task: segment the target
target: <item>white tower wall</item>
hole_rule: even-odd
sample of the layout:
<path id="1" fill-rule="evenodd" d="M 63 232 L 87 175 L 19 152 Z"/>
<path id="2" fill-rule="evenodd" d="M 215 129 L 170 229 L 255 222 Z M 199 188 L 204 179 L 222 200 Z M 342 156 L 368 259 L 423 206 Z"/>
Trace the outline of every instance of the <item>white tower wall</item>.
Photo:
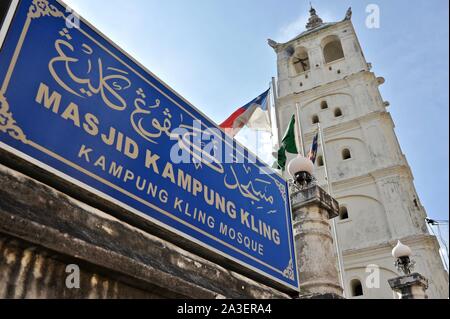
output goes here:
<path id="1" fill-rule="evenodd" d="M 425 221 L 426 213 L 415 190 L 412 173 L 395 134 L 395 125 L 379 90 L 379 86 L 384 84 L 384 79 L 376 77 L 364 56 L 351 20 L 347 18 L 339 23 L 320 24 L 287 43 L 281 44 L 270 41 L 277 54 L 278 62 L 278 95 L 276 110 L 279 127 L 278 135 L 282 137 L 298 104 L 306 148 L 310 147 L 317 128 L 312 119 L 317 115 L 324 130 L 328 166 L 335 198 L 348 210 L 348 218 L 337 222 L 339 243 L 344 256 L 346 293 L 351 295 L 354 280 L 360 281 L 365 295 L 354 298 L 393 298 L 393 293 L 387 281 L 399 275 L 390 252 L 399 239 L 412 248 L 417 265 L 416 270 L 429 279 L 430 285 L 428 293 L 430 298 L 448 298 L 448 275 L 444 268 L 440 257 L 437 239 L 428 233 Z M 330 62 L 325 60 L 324 48 L 330 39 L 338 39 L 341 43 L 344 57 Z M 309 61 L 300 73 L 296 68 L 297 56 L 305 58 L 300 52 L 307 52 Z M 373 284 L 370 265 L 378 265 L 380 272 L 380 285 Z M 326 186 L 324 167 L 318 166 L 315 171 L 320 184 Z M 343 150 L 350 150 L 351 158 L 343 160 Z M 337 108 L 343 114 L 336 117 Z"/>

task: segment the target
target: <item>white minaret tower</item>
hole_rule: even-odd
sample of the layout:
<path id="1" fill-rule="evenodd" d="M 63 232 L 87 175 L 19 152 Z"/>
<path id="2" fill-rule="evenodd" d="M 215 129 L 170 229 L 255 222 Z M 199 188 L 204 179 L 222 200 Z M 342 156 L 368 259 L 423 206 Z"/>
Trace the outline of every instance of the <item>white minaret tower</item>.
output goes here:
<path id="1" fill-rule="evenodd" d="M 426 213 L 415 190 L 412 172 L 398 142 L 394 129 L 395 125 L 388 110 L 389 103 L 383 100 L 378 87 L 386 81 L 371 72 L 371 66 L 365 58 L 351 20 L 352 13 L 350 9 L 343 21 L 325 24 L 311 7 L 311 16 L 305 32 L 286 43 L 268 42 L 278 55 L 278 97 L 276 103 L 277 122 L 281 138 L 298 106 L 305 145 L 309 149 L 320 122 L 324 132 L 329 173 L 334 195 L 341 205 L 340 217 L 337 222 L 337 230 L 345 271 L 345 289 L 348 298 L 394 298 L 388 280 L 399 276 L 390 253 L 399 240 L 411 247 L 416 261 L 416 270 L 427 278 L 430 286 L 428 292 L 430 298 L 449 298 L 448 275 L 441 260 L 437 238 L 429 234 L 425 221 Z M 316 175 L 320 184 L 326 188 L 325 172 L 322 152 L 316 163 Z"/>

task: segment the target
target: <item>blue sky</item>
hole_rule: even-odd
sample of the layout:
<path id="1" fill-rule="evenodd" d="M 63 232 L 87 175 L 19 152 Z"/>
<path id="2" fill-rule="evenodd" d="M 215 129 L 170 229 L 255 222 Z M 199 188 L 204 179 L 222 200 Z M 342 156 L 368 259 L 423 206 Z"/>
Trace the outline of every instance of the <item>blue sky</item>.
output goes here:
<path id="1" fill-rule="evenodd" d="M 247 103 L 266 89 L 272 76 L 276 76 L 276 58 L 274 52 L 267 44 L 268 37 L 278 41 L 286 41 L 303 31 L 308 16 L 309 2 L 297 0 L 119 0 L 65 0 L 68 4 L 119 45 L 215 121 L 220 122 L 238 107 Z M 414 173 L 416 186 L 423 203 L 432 218 L 448 220 L 449 210 L 449 89 L 449 59 L 448 0 L 413 1 L 409 0 L 355 1 L 316 0 L 312 3 L 324 21 L 337 21 L 343 18 L 349 5 L 353 7 L 353 21 L 368 61 L 373 63 L 375 73 L 386 78 L 386 84 L 382 86 L 383 98 L 391 103 L 390 111 L 396 124 L 396 132 Z M 369 30 L 365 25 L 367 4 L 378 4 L 381 10 L 381 28 Z"/>

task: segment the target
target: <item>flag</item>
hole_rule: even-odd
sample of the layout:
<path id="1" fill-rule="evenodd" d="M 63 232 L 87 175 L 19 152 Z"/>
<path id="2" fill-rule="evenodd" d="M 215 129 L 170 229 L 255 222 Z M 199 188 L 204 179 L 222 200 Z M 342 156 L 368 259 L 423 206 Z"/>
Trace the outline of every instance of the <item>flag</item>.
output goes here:
<path id="1" fill-rule="evenodd" d="M 318 131 L 313 140 L 313 141 L 311 149 L 308 155 L 308 159 L 309 159 L 315 164 L 317 157 L 318 151 L 318 147 L 319 133 Z"/>
<path id="2" fill-rule="evenodd" d="M 295 115 L 293 115 L 287 131 L 284 136 L 283 141 L 282 139 L 282 144 L 278 152 L 278 157 L 277 164 L 278 168 L 284 171 L 286 167 L 287 157 L 286 153 L 298 154 L 298 149 L 296 141 L 296 119 Z"/>
<path id="3" fill-rule="evenodd" d="M 243 127 L 246 126 L 252 129 L 266 131 L 271 132 L 272 129 L 270 121 L 269 108 L 269 95 L 270 89 L 265 92 L 246 105 L 240 108 L 235 112 L 226 120 L 219 126 L 234 137 L 236 136 Z"/>

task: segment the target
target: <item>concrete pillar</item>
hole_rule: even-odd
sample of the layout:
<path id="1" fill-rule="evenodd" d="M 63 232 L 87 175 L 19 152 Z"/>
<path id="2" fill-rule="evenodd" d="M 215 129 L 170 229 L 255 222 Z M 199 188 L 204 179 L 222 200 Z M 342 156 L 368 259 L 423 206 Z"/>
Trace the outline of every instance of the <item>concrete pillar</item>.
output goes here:
<path id="1" fill-rule="evenodd" d="M 428 299 L 426 292 L 428 288 L 428 280 L 423 276 L 417 273 L 415 273 L 410 275 L 399 277 L 389 280 L 389 283 L 394 292 L 399 295 L 399 299 Z"/>
<path id="2" fill-rule="evenodd" d="M 339 206 L 336 200 L 329 195 L 321 188 L 317 186 L 311 186 L 309 188 L 293 193 L 291 197 L 293 207 L 294 227 L 294 232 L 296 244 L 301 296 L 307 297 L 313 295 L 318 298 L 326 296 L 329 298 L 342 298 L 343 290 L 340 285 L 337 267 L 337 261 L 330 223 L 329 221 L 339 215 Z"/>

